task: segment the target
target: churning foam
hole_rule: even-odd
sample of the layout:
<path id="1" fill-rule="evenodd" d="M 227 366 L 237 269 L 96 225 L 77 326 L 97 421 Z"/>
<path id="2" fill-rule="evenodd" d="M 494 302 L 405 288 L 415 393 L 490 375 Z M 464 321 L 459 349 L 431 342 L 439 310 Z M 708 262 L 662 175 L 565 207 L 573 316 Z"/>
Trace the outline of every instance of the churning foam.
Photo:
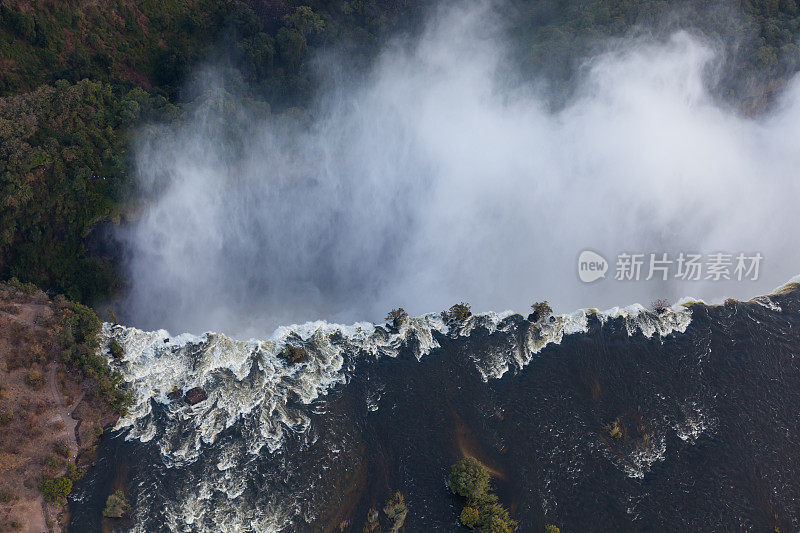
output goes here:
<path id="1" fill-rule="evenodd" d="M 244 530 L 258 518 L 263 530 L 281 530 L 301 511 L 297 501 L 268 501 L 256 517 L 240 500 L 246 489 L 240 473 L 259 453 L 276 453 L 289 432 L 309 435 L 311 405 L 356 371 L 360 361 L 409 354 L 419 360 L 440 347 L 437 337 L 464 338 L 479 330 L 498 335 L 489 352 L 470 355 L 482 380 L 499 379 L 510 370 L 522 370 L 549 344 L 560 344 L 565 336 L 589 332 L 590 321 L 596 319 L 602 327 L 610 321 L 621 323 L 628 335 L 663 338 L 675 332 L 684 333 L 691 322 L 692 306 L 702 302 L 686 297 L 670 308 L 656 314 L 637 304 L 605 310 L 583 309 L 530 324 L 511 311 L 473 315 L 461 322 L 447 322 L 438 314 L 408 318 L 398 330 L 365 322 L 346 326 L 320 321 L 278 328 L 268 340 L 236 340 L 219 333 L 171 336 L 166 330 L 147 331 L 105 323 L 102 332 L 102 350 L 113 368 L 119 371 L 134 394 L 134 404 L 116 426 L 127 438 L 156 444 L 168 468 L 196 462 L 205 448 L 213 447 L 224 430 L 240 422 L 248 437 L 214 450 L 212 471 L 188 484 L 165 512 L 168 524 L 192 524 L 202 529 L 204 523 L 240 524 Z M 629 476 L 639 478 L 664 457 L 664 436 L 654 435 L 648 444 L 617 465 Z M 675 428 L 680 438 L 692 442 L 713 423 L 699 411 Z M 197 386 L 208 392 L 208 399 L 193 406 L 175 398 L 174 391 L 183 393 Z M 278 356 L 287 345 L 301 346 L 309 356 L 303 363 L 290 364 Z M 378 410 L 382 390 L 375 390 L 365 398 L 367 410 Z M 125 348 L 122 360 L 113 359 L 107 345 L 113 339 Z M 769 295 L 750 300 L 775 311 L 781 311 Z M 773 295 L 796 289 L 800 275 L 774 291 Z M 146 502 L 136 513 L 148 511 Z M 222 500 L 212 498 L 221 491 Z"/>
<path id="2" fill-rule="evenodd" d="M 307 406 L 328 392 L 330 388 L 347 380 L 347 372 L 354 370 L 359 358 L 397 357 L 401 349 L 407 349 L 419 360 L 440 346 L 434 333 L 453 337 L 467 337 L 478 327 L 492 333 L 515 327 L 511 312 L 472 315 L 463 322 L 446 324 L 439 315 L 431 314 L 408 318 L 397 332 L 367 322 L 344 326 L 320 321 L 278 328 L 270 339 L 239 341 L 218 333 L 209 332 L 199 336 L 185 334 L 174 337 L 164 330 L 150 332 L 106 323 L 103 328 L 103 346 L 113 339 L 122 345 L 126 354 L 124 360 L 116 361 L 105 348 L 105 353 L 114 369 L 120 371 L 134 393 L 134 406 L 118 421 L 117 428 L 127 430 L 127 438 L 147 442 L 155 440 L 169 465 L 193 461 L 205 444 L 212 444 L 221 432 L 245 418 L 257 421 L 258 430 L 249 446 L 249 453 L 258 454 L 265 445 L 271 452 L 280 447 L 285 431 L 305 431 L 311 422 L 304 410 L 288 406 L 291 395 Z M 684 332 L 691 321 L 691 312 L 686 306 L 677 306 L 660 314 L 652 313 L 637 305 L 605 311 L 581 310 L 532 325 L 524 331 L 524 343 L 503 348 L 487 357 L 475 359 L 476 367 L 483 379 L 500 378 L 511 368 L 523 369 L 547 344 L 559 344 L 564 336 L 588 331 L 588 318 L 592 313 L 603 323 L 616 318 L 622 319 L 630 336 L 639 331 L 648 338 L 654 335 L 665 336 L 674 331 Z M 199 386 L 208 392 L 208 399 L 193 406 L 169 398 L 172 392 L 182 393 Z M 304 363 L 288 364 L 278 356 L 287 344 L 302 346 L 309 356 Z M 164 416 L 152 416 L 156 403 L 162 408 Z"/>

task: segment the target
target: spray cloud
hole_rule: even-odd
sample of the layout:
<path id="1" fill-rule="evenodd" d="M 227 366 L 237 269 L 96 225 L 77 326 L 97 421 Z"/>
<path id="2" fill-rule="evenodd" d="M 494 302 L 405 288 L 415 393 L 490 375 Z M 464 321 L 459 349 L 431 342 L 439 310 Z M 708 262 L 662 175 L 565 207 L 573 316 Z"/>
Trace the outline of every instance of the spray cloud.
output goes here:
<path id="1" fill-rule="evenodd" d="M 195 108 L 189 120 L 155 137 L 144 136 L 138 151 L 138 175 L 145 189 L 158 192 L 125 236 L 133 288 L 125 305 L 135 325 L 196 332 L 211 329 L 242 336 L 268 334 L 276 325 L 324 318 L 337 321 L 381 320 L 387 310 L 400 305 L 413 314 L 440 310 L 464 299 L 476 310 L 527 309 L 533 300 L 548 299 L 559 312 L 587 306 L 602 307 L 691 295 L 713 300 L 762 294 L 797 273 L 800 256 L 794 236 L 800 226 L 797 171 L 800 166 L 800 85 L 791 81 L 773 113 L 751 119 L 721 105 L 708 93 L 706 80 L 720 59 L 701 37 L 677 31 L 667 40 L 638 38 L 617 42 L 588 61 L 573 96 L 555 111 L 547 107 L 548 98 L 533 85 L 513 84 L 502 75 L 507 46 L 484 5 L 448 9 L 431 21 L 420 39 L 388 46 L 370 72 L 356 79 L 336 80 L 319 100 L 310 121 L 274 116 L 256 117 L 222 91 L 220 80 L 209 81 L 210 97 Z M 611 263 L 618 252 L 761 252 L 765 257 L 759 283 L 654 281 L 581 283 L 576 272 L 577 255 L 584 249 L 600 250 Z"/>

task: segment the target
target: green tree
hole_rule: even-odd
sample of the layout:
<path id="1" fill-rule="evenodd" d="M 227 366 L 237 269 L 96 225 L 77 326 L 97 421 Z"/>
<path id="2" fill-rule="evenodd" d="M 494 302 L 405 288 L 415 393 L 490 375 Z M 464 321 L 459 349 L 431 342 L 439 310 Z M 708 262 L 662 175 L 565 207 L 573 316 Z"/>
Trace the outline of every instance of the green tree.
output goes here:
<path id="1" fill-rule="evenodd" d="M 120 518 L 130 513 L 131 507 L 127 501 L 125 495 L 122 491 L 118 490 L 107 497 L 106 507 L 103 511 L 103 516 L 111 518 Z"/>
<path id="2" fill-rule="evenodd" d="M 452 466 L 450 477 L 450 487 L 453 492 L 465 498 L 471 502 L 477 502 L 482 500 L 486 497 L 490 490 L 490 478 L 488 473 L 482 464 L 474 458 L 469 457 L 461 460 Z"/>
<path id="3" fill-rule="evenodd" d="M 40 491 L 43 493 L 44 497 L 50 501 L 55 502 L 61 498 L 65 498 L 70 495 L 73 485 L 72 480 L 66 477 L 59 477 L 52 479 L 47 479 L 42 482 L 40 486 Z"/>
<path id="4" fill-rule="evenodd" d="M 452 491 L 466 499 L 467 504 L 460 514 L 460 520 L 462 524 L 472 529 L 478 529 L 484 533 L 511 533 L 517 531 L 518 525 L 510 516 L 508 512 L 502 505 L 498 503 L 496 495 L 491 492 L 490 476 L 487 470 L 480 462 L 473 458 L 465 458 L 453 465 L 451 469 L 449 484 Z"/>
<path id="5" fill-rule="evenodd" d="M 387 315 L 386 321 L 393 328 L 397 330 L 408 320 L 408 315 L 403 308 L 399 308 L 391 310 Z"/>
<path id="6" fill-rule="evenodd" d="M 443 311 L 441 315 L 443 320 L 447 323 L 462 323 L 472 315 L 469 303 L 461 302 L 450 307 L 449 311 Z"/>
<path id="7" fill-rule="evenodd" d="M 531 307 L 532 308 L 532 312 L 529 318 L 531 322 L 538 322 L 546 319 L 552 315 L 553 311 L 551 307 L 547 301 L 543 301 L 534 303 Z"/>
<path id="8" fill-rule="evenodd" d="M 480 512 L 475 507 L 467 506 L 462 509 L 460 516 L 460 522 L 465 526 L 473 529 L 479 526 L 480 522 Z"/>

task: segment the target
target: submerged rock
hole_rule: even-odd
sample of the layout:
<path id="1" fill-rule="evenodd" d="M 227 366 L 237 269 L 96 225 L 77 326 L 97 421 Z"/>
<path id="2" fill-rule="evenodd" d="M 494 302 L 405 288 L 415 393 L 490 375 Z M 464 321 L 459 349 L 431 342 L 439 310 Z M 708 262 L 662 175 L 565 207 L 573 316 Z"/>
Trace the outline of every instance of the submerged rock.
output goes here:
<path id="1" fill-rule="evenodd" d="M 207 399 L 208 395 L 206 391 L 199 387 L 194 387 L 186 392 L 185 399 L 190 405 L 194 405 Z"/>
<path id="2" fill-rule="evenodd" d="M 167 395 L 169 399 L 175 401 L 175 400 L 179 400 L 183 395 L 183 394 L 180 388 L 176 386 L 175 385 L 169 394 Z"/>

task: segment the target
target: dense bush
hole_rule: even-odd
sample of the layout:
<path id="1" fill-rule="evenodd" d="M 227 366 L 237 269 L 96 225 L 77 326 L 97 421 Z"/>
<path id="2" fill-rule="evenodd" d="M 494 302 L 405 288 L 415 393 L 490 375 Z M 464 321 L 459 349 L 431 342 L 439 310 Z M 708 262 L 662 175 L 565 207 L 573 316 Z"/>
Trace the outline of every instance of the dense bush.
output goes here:
<path id="1" fill-rule="evenodd" d="M 450 309 L 441 313 L 442 318 L 445 323 L 462 323 L 472 315 L 469 304 L 463 302 L 450 306 Z"/>
<path id="2" fill-rule="evenodd" d="M 54 452 L 60 456 L 64 458 L 70 458 L 70 449 L 67 444 L 62 442 L 57 442 L 59 443 L 54 443 L 53 448 Z"/>
<path id="3" fill-rule="evenodd" d="M 460 517 L 460 522 L 465 526 L 472 529 L 477 528 L 480 524 L 480 512 L 474 507 L 469 506 L 465 506 L 462 510 Z"/>
<path id="4" fill-rule="evenodd" d="M 73 81 L 84 78 L 123 83 L 129 86 L 149 83 L 149 78 L 168 78 L 167 72 L 177 66 L 163 60 L 164 42 L 169 43 L 168 49 L 181 48 L 184 61 L 190 60 L 211 44 L 208 38 L 223 29 L 226 2 L 214 2 L 210 0 L 171 0 L 163 2 L 105 2 L 101 6 L 91 3 L 68 1 L 21 2 L 12 0 L 4 0 L 0 6 L 0 51 L 6 61 L 0 79 L 0 94 L 29 89 L 57 78 L 63 78 Z"/>
<path id="5" fill-rule="evenodd" d="M 517 531 L 517 523 L 511 519 L 509 513 L 503 506 L 498 503 L 494 503 L 484 506 L 479 509 L 481 533 L 511 533 Z"/>
<path id="6" fill-rule="evenodd" d="M 129 178 L 128 133 L 141 119 L 171 120 L 177 112 L 167 101 L 177 101 L 184 81 L 194 64 L 216 50 L 235 59 L 230 64 L 242 74 L 228 73 L 227 79 L 245 79 L 254 96 L 284 109 L 309 103 L 312 94 L 313 70 L 310 66 L 311 50 L 323 44 L 353 42 L 349 57 L 374 54 L 380 37 L 410 2 L 388 3 L 372 0 L 338 4 L 318 0 L 303 6 L 285 2 L 187 0 L 129 3 L 39 2 L 0 1 L 0 215 L 0 280 L 15 276 L 87 304 L 108 297 L 123 286 L 122 274 L 113 259 L 90 247 L 91 230 L 101 221 L 115 221 L 140 199 Z"/>
<path id="7" fill-rule="evenodd" d="M 123 358 L 124 354 L 124 350 L 122 346 L 117 341 L 112 339 L 109 343 L 109 350 L 111 354 L 115 359 L 119 359 Z"/>
<path id="8" fill-rule="evenodd" d="M 63 465 L 63 461 L 54 453 L 51 453 L 46 455 L 43 459 L 43 464 L 48 468 L 52 470 L 57 470 Z"/>
<path id="9" fill-rule="evenodd" d="M 716 77 L 718 94 L 733 98 L 740 106 L 748 98 L 773 91 L 776 81 L 797 70 L 800 65 L 800 54 L 797 38 L 800 27 L 800 11 L 797 0 L 743 0 L 721 8 L 721 3 L 708 1 L 618 0 L 510 0 L 508 8 L 503 10 L 510 25 L 510 31 L 517 44 L 518 59 L 527 73 L 541 73 L 561 88 L 568 89 L 570 79 L 577 71 L 587 53 L 596 48 L 602 37 L 624 37 L 637 27 L 644 28 L 656 35 L 682 28 L 701 32 L 726 52 L 729 62 L 721 75 Z"/>
<path id="10" fill-rule="evenodd" d="M 392 310 L 387 314 L 386 321 L 390 326 L 396 330 L 400 328 L 408 319 L 408 315 L 403 308 L 398 308 Z"/>
<path id="11" fill-rule="evenodd" d="M 42 482 L 40 486 L 40 490 L 43 494 L 45 498 L 52 502 L 56 502 L 60 499 L 69 496 L 72 490 L 73 484 L 72 480 L 66 477 L 59 477 L 52 479 L 47 479 Z"/>
<path id="12" fill-rule="evenodd" d="M 452 466 L 449 481 L 450 489 L 456 494 L 466 499 L 467 504 L 460 514 L 460 519 L 462 524 L 472 529 L 477 529 L 483 533 L 509 533 L 517 531 L 518 525 L 510 516 L 507 510 L 497 502 L 497 497 L 492 493 L 489 474 L 481 463 L 473 458 L 465 458 Z"/>
<path id="13" fill-rule="evenodd" d="M 109 294 L 119 283 L 108 259 L 88 253 L 85 237 L 96 222 L 118 216 L 122 199 L 129 195 L 130 187 L 127 177 L 126 141 L 123 130 L 145 112 L 153 108 L 166 109 L 164 100 L 151 97 L 139 88 L 120 95 L 107 84 L 85 80 L 72 84 L 61 81 L 22 95 L 0 98 L 0 271 L 0 278 L 16 277 L 65 294 L 71 299 L 86 301 Z"/>
<path id="14" fill-rule="evenodd" d="M 122 376 L 117 372 L 111 370 L 105 358 L 98 353 L 99 345 L 98 335 L 101 328 L 101 322 L 92 309 L 79 303 L 67 301 L 63 299 L 57 299 L 56 303 L 62 329 L 60 337 L 62 352 L 62 358 L 66 363 L 79 369 L 85 377 L 94 381 L 100 394 L 117 413 L 124 414 L 133 401 L 130 393 L 123 390 L 121 386 Z"/>
<path id="15" fill-rule="evenodd" d="M 552 315 L 553 311 L 551 307 L 547 301 L 543 301 L 541 302 L 536 302 L 531 306 L 532 312 L 529 317 L 530 322 L 538 322 L 546 319 Z"/>
<path id="16" fill-rule="evenodd" d="M 473 458 L 465 458 L 452 466 L 450 477 L 450 487 L 453 492 L 465 498 L 469 501 L 479 502 L 483 500 L 490 491 L 490 477 L 484 466 L 480 462 Z"/>
<path id="17" fill-rule="evenodd" d="M 5 283 L 6 288 L 9 289 L 12 296 L 18 293 L 21 293 L 29 296 L 35 294 L 39 292 L 39 288 L 33 283 L 23 283 L 19 281 L 16 277 L 13 277 Z"/>
<path id="18" fill-rule="evenodd" d="M 106 507 L 103 511 L 103 516 L 111 518 L 120 518 L 130 513 L 131 507 L 127 501 L 125 495 L 122 491 L 118 490 L 107 497 Z"/>
<path id="19" fill-rule="evenodd" d="M 43 376 L 41 372 L 37 370 L 29 370 L 25 377 L 25 383 L 32 388 L 37 390 L 41 388 L 44 384 L 44 380 Z"/>
<path id="20" fill-rule="evenodd" d="M 294 364 L 306 362 L 308 359 L 308 353 L 304 348 L 287 344 L 277 356 L 290 364 Z"/>
<path id="21" fill-rule="evenodd" d="M 66 476 L 74 482 L 80 480 L 84 476 L 86 472 L 86 468 L 81 468 L 71 462 L 67 462 Z"/>

